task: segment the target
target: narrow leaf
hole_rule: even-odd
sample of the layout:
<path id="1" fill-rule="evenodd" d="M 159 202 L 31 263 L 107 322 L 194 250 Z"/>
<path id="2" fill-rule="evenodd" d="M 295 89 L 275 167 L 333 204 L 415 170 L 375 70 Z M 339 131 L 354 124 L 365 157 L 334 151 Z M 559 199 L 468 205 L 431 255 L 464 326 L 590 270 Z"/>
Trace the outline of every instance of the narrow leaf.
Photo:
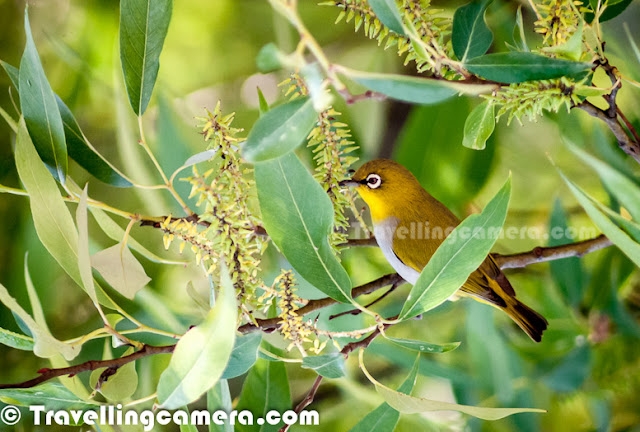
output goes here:
<path id="1" fill-rule="evenodd" d="M 133 299 L 136 293 L 145 286 L 151 280 L 146 274 L 142 266 L 132 254 L 127 245 L 119 243 L 111 247 L 98 252 L 92 255 L 91 260 L 92 265 L 116 291 L 128 298 Z"/>
<path id="2" fill-rule="evenodd" d="M 31 337 L 16 333 L 6 329 L 0 327 L 0 344 L 2 344 L 16 349 L 28 351 L 33 351 L 34 347 L 34 341 Z"/>
<path id="3" fill-rule="evenodd" d="M 243 157 L 250 162 L 260 162 L 276 158 L 290 152 L 299 146 L 308 135 L 317 119 L 317 114 L 310 98 L 300 98 L 274 108 L 260 117 L 253 127 L 243 147 Z"/>
<path id="4" fill-rule="evenodd" d="M 132 187 L 131 182 L 125 178 L 101 155 L 91 146 L 82 132 L 78 123 L 70 110 L 62 100 L 56 95 L 56 100 L 63 124 L 67 148 L 70 157 L 74 160 L 90 174 L 102 182 L 119 187 Z"/>
<path id="5" fill-rule="evenodd" d="M 382 384 L 373 378 L 364 366 L 363 359 L 364 350 L 360 350 L 360 367 L 369 380 L 375 385 L 377 391 L 391 407 L 402 413 L 413 414 L 434 411 L 458 411 L 479 418 L 486 420 L 497 420 L 514 414 L 526 412 L 545 413 L 546 411 L 541 409 L 525 408 L 493 408 L 463 405 L 410 396 L 406 394 L 396 391 Z"/>
<path id="6" fill-rule="evenodd" d="M 580 188 L 570 180 L 559 170 L 561 176 L 567 184 L 578 201 L 598 228 L 624 253 L 638 266 L 640 266 L 640 244 L 636 242 L 626 233 L 621 229 L 596 207 L 591 198 Z"/>
<path id="7" fill-rule="evenodd" d="M 392 74 L 373 73 L 344 69 L 347 76 L 355 81 L 371 90 L 401 101 L 426 105 L 438 103 L 450 98 L 459 93 L 476 95 L 491 92 L 496 86 L 480 84 L 463 84 L 451 81 Z"/>
<path id="8" fill-rule="evenodd" d="M 398 8 L 395 0 L 369 0 L 369 4 L 373 10 L 374 13 L 381 23 L 397 34 L 405 36 L 406 35 Z"/>
<path id="9" fill-rule="evenodd" d="M 68 360 L 74 359 L 80 352 L 80 347 L 67 344 L 60 341 L 53 337 L 48 329 L 44 328 L 35 321 L 17 302 L 9 293 L 4 286 L 0 283 L 0 302 L 2 303 L 20 318 L 27 326 L 33 336 L 34 342 L 33 352 L 37 357 L 48 358 L 54 356 L 60 353 Z"/>
<path id="10" fill-rule="evenodd" d="M 320 375 L 327 378 L 340 378 L 345 376 L 345 371 L 344 356 L 340 353 L 333 353 L 324 355 L 308 356 L 304 357 L 302 364 L 302 368 L 311 369 Z"/>
<path id="11" fill-rule="evenodd" d="M 12 83 L 16 90 L 19 90 L 19 69 L 10 64 L 5 62 L 5 61 L 0 60 L 0 63 L 9 77 Z"/>
<path id="12" fill-rule="evenodd" d="M 598 173 L 602 181 L 625 209 L 628 210 L 634 220 L 640 221 L 640 187 L 626 176 L 609 165 L 575 146 L 571 145 L 569 149 Z"/>
<path id="13" fill-rule="evenodd" d="M 20 63 L 19 82 L 19 90 L 22 113 L 28 130 L 39 155 L 47 166 L 55 173 L 58 180 L 64 184 L 67 171 L 67 151 L 63 124 L 54 94 L 44 72 L 30 29 L 28 14 L 28 8 L 25 8 L 25 16 L 24 20 L 26 40 L 25 50 Z"/>
<path id="14" fill-rule="evenodd" d="M 151 97 L 159 69 L 159 59 L 168 29 L 172 11 L 172 0 L 121 0 L 120 5 L 120 55 L 127 93 L 132 107 L 136 115 L 141 115 L 145 112 Z"/>
<path id="15" fill-rule="evenodd" d="M 421 273 L 405 302 L 399 317 L 401 319 L 407 319 L 425 312 L 438 306 L 456 292 L 463 284 L 471 273 L 477 269 L 487 256 L 498 237 L 500 230 L 505 222 L 511 190 L 511 182 L 509 178 L 480 214 L 475 214 L 470 216 L 457 226 L 438 248 Z"/>
<path id="16" fill-rule="evenodd" d="M 289 261 L 294 269 L 309 283 L 336 300 L 345 302 L 350 300 L 351 284 L 349 277 L 332 252 L 327 239 L 332 229 L 333 221 L 333 208 L 329 198 L 323 189 L 303 165 L 293 152 L 280 158 L 255 165 L 255 176 L 259 201 L 265 227 L 270 237 Z"/>
<path id="17" fill-rule="evenodd" d="M 31 388 L 21 389 L 6 389 L 0 390 L 0 400 L 8 404 L 12 404 L 26 407 L 34 405 L 45 405 L 47 409 L 53 411 L 62 410 L 81 409 L 85 410 L 96 409 L 101 405 L 95 402 L 83 400 L 79 398 L 59 383 L 52 382 L 48 382 Z"/>
<path id="18" fill-rule="evenodd" d="M 175 349 L 168 367 L 161 375 L 157 389 L 159 405 L 167 409 L 174 409 L 195 401 L 218 382 L 229 360 L 234 344 L 237 313 L 235 290 L 228 274 L 224 268 L 221 279 L 219 294 L 215 305 L 201 324 L 190 329 L 180 340 Z"/>
<path id="19" fill-rule="evenodd" d="M 465 121 L 463 144 L 466 147 L 477 150 L 483 150 L 486 146 L 486 142 L 493 132 L 495 128 L 495 122 L 494 105 L 489 101 L 485 101 L 474 108 Z"/>
<path id="20" fill-rule="evenodd" d="M 527 52 L 510 52 L 483 55 L 469 60 L 464 63 L 465 68 L 471 72 L 486 79 L 504 83 L 517 83 L 534 80 L 542 80 L 577 74 L 590 69 L 592 64 L 561 59 L 551 58 L 538 54 Z"/>
<path id="21" fill-rule="evenodd" d="M 456 342 L 444 344 L 435 344 L 414 340 L 396 338 L 390 337 L 385 335 L 385 338 L 394 344 L 410 350 L 422 353 L 443 353 L 451 351 L 457 348 L 460 344 L 460 342 Z"/>
<path id="22" fill-rule="evenodd" d="M 98 308 L 98 302 L 93 279 L 89 249 L 88 220 L 87 210 L 88 190 L 88 186 L 85 186 L 81 195 L 79 203 L 76 212 L 76 222 L 78 226 L 78 264 L 81 280 L 85 290 L 93 302 Z"/>
<path id="23" fill-rule="evenodd" d="M 15 159 L 19 176 L 30 198 L 30 207 L 38 238 L 49 252 L 78 285 L 84 288 L 78 266 L 78 234 L 71 215 L 60 195 L 57 185 L 38 156 L 26 128 L 24 120 L 21 119 L 19 126 L 16 142 Z M 111 299 L 104 293 L 100 287 L 96 285 L 97 297 L 104 306 L 115 308 Z M 68 182 L 71 187 L 73 182 Z"/>
<path id="24" fill-rule="evenodd" d="M 259 87 L 257 87 L 258 98 L 259 102 L 259 108 L 260 114 L 261 116 L 268 112 L 270 108 L 268 103 L 263 93 Z"/>
<path id="25" fill-rule="evenodd" d="M 400 417 L 400 413 L 385 402 L 380 405 L 368 414 L 353 427 L 349 432 L 393 432 Z M 420 355 L 418 355 L 409 374 L 397 391 L 401 393 L 410 394 L 415 384 L 420 362 Z"/>
<path id="26" fill-rule="evenodd" d="M 222 379 L 228 379 L 237 377 L 247 372 L 256 361 L 258 357 L 258 351 L 262 338 L 262 334 L 258 332 L 248 334 L 236 337 L 234 346 L 228 363 L 222 375 Z"/>
<path id="27" fill-rule="evenodd" d="M 522 7 L 521 4 L 518 8 L 516 15 L 516 19 L 513 31 L 513 41 L 518 51 L 527 52 L 529 51 L 524 30 L 524 27 L 522 13 Z"/>
<path id="28" fill-rule="evenodd" d="M 222 379 L 213 387 L 207 391 L 207 409 L 211 414 L 219 409 L 228 413 L 232 411 L 232 402 L 229 389 L 228 380 Z M 208 430 L 211 432 L 233 432 L 233 426 L 229 421 L 219 425 L 214 422 L 210 422 Z"/>
<path id="29" fill-rule="evenodd" d="M 479 56 L 485 54 L 491 45 L 493 39 L 493 35 L 490 29 L 486 25 L 484 16 L 488 6 L 493 0 L 486 0 L 479 2 L 472 2 L 457 9 L 454 14 L 452 28 L 452 44 L 454 52 L 460 61 L 464 62 L 468 60 Z"/>
<path id="30" fill-rule="evenodd" d="M 260 358 L 250 371 L 245 381 L 236 407 L 236 411 L 249 410 L 256 416 L 264 418 L 267 412 L 274 410 L 281 412 L 291 409 L 291 399 L 288 379 L 284 363 L 268 361 Z M 266 423 L 261 426 L 254 422 L 254 424 L 246 425 L 236 424 L 236 432 L 277 432 L 283 424 L 273 425 Z"/>

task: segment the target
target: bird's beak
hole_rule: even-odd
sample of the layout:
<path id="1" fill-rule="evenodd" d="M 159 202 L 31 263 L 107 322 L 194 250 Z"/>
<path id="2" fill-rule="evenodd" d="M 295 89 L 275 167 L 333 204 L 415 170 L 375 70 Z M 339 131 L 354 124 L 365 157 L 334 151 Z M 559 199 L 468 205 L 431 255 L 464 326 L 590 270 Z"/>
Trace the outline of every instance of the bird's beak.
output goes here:
<path id="1" fill-rule="evenodd" d="M 355 187 L 360 186 L 360 182 L 350 179 L 348 180 L 344 180 L 340 182 L 339 183 L 340 186 L 345 187 Z"/>

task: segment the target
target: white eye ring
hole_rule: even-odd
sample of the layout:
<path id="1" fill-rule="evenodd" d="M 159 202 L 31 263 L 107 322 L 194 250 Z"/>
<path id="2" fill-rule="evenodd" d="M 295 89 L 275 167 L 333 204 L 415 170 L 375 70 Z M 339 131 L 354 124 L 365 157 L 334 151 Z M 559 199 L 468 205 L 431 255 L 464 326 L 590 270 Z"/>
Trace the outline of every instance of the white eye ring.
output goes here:
<path id="1" fill-rule="evenodd" d="M 380 176 L 376 174 L 369 174 L 366 179 L 366 183 L 369 188 L 371 189 L 375 189 L 381 186 L 382 181 Z"/>

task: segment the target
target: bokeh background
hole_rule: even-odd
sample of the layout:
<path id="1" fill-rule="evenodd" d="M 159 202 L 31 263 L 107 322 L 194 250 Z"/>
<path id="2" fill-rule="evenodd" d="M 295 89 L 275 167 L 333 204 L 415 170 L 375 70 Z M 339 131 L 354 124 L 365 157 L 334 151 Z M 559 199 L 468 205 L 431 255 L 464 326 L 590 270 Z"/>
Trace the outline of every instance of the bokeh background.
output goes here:
<path id="1" fill-rule="evenodd" d="M 390 329 L 391 335 L 435 342 L 462 341 L 462 345 L 451 353 L 422 357 L 415 395 L 467 404 L 543 407 L 549 411 L 546 415 L 523 414 L 490 423 L 451 413 L 403 415 L 396 430 L 640 431 L 640 273 L 623 254 L 611 247 L 586 256 L 507 272 L 521 299 L 547 317 L 551 325 L 541 344 L 532 344 L 507 317 L 470 300 L 446 303 L 422 318 Z M 512 172 L 513 192 L 506 226 L 532 227 L 542 234 L 537 238 L 502 239 L 497 243 L 497 252 L 514 253 L 546 244 L 553 206 L 556 224 L 567 223 L 584 234 L 598 234 L 560 178 L 553 163 L 599 200 L 615 205 L 592 171 L 574 159 L 563 144 L 570 140 L 638 179 L 638 169 L 620 152 L 607 128 L 582 112 L 551 113 L 532 121 L 500 121 L 484 152 L 461 146 L 465 117 L 480 100 L 459 97 L 436 106 L 416 106 L 390 101 L 364 101 L 347 107 L 337 97 L 336 107 L 352 130 L 362 161 L 389 156 L 408 166 L 427 189 L 462 218 L 482 207 Z M 196 119 L 221 101 L 224 112 L 236 112 L 235 126 L 249 129 L 258 116 L 257 85 L 271 104 L 283 97 L 278 85 L 288 73 L 258 74 L 254 59 L 262 46 L 272 41 L 285 51 L 294 50 L 298 35 L 261 0 L 176 1 L 162 56 L 158 84 L 144 121 L 149 140 L 166 172 L 171 172 L 191 155 L 205 149 Z M 159 181 L 137 144 L 137 127 L 124 92 L 118 52 L 118 1 L 107 0 L 30 0 L 29 12 L 36 44 L 52 88 L 69 105 L 92 144 L 126 173 L 143 184 Z M 53 335 L 64 341 L 102 325 L 89 299 L 63 272 L 37 239 L 26 198 L 0 193 L 0 280 L 28 311 L 24 274 L 25 255 Z M 203 317 L 185 288 L 190 280 L 205 297 L 206 285 L 197 268 L 161 266 L 141 259 L 152 281 L 133 302 L 113 295 L 142 321 L 170 331 L 182 332 Z M 301 16 L 333 62 L 370 71 L 416 73 L 392 49 L 385 51 L 343 22 L 334 26 L 338 10 L 310 0 L 299 0 Z M 312 407 L 320 412 L 321 425 L 313 430 L 347 430 L 382 401 L 351 358 L 346 379 L 325 380 Z M 79 184 L 90 183 L 90 195 L 126 210 L 151 215 L 178 214 L 167 194 L 103 186 L 73 163 L 69 171 Z M 640 3 L 634 2 L 622 15 L 602 25 L 609 60 L 625 75 L 640 81 L 640 59 L 632 50 L 624 28 L 640 44 Z M 366 353 L 367 368 L 382 382 L 394 387 L 404 379 L 413 361 L 413 353 L 377 340 Z M 24 45 L 24 1 L 0 0 L 0 59 L 18 66 Z M 497 1 L 488 9 L 488 22 L 495 35 L 492 51 L 505 50 L 504 41 L 510 41 L 517 7 L 522 6 L 526 28 L 532 29 L 534 17 L 526 1 Z M 344 250 L 341 257 L 356 286 L 392 270 L 376 248 Z M 27 380 L 48 363 L 31 353 L 0 346 L 0 382 Z M 13 160 L 13 133 L 0 121 L 0 184 L 20 188 Z M 134 399 L 153 393 L 157 378 L 167 364 L 169 356 L 158 356 L 138 362 L 139 385 Z M 640 89 L 624 83 L 617 102 L 636 127 L 640 127 Z M 290 366 L 288 370 L 293 400 L 299 400 L 309 388 L 315 373 Z M 173 251 L 163 252 L 161 234 L 149 228 L 135 227 L 132 234 L 148 248 L 166 256 L 179 256 Z M 0 72 L 0 106 L 15 116 L 15 93 L 6 74 Z M 363 318 L 352 316 L 329 322 L 327 316 L 345 308 L 339 306 L 319 317 L 325 328 L 359 328 Z M 376 307 L 385 315 L 397 313 L 408 290 L 406 285 Z M 271 247 L 265 258 L 265 279 L 269 282 L 286 263 Z M 88 342 L 75 362 L 103 357 L 103 341 Z M 92 223 L 92 251 L 114 244 Z M 0 306 L 0 327 L 21 332 L 10 311 Z M 576 289 L 581 299 L 577 308 L 569 307 L 563 292 Z M 434 1 L 448 15 L 464 2 Z M 301 282 L 301 296 L 318 297 L 322 294 Z M 232 396 L 237 396 L 243 378 L 231 382 Z M 529 31 L 529 46 L 536 48 L 537 36 Z M 274 335 L 266 337 L 274 344 L 284 345 Z M 595 80 L 607 87 L 606 76 Z M 147 343 L 162 343 L 149 336 Z M 15 430 L 32 430 L 24 424 Z"/>

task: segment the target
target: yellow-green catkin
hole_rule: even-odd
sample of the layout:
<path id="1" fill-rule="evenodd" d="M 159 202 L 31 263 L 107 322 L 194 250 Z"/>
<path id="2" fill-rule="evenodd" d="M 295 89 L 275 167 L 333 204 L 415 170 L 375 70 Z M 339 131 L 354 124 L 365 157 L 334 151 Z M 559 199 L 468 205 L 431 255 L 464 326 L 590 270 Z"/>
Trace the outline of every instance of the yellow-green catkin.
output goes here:
<path id="1" fill-rule="evenodd" d="M 252 213 L 248 205 L 254 186 L 253 180 L 248 176 L 249 170 L 243 166 L 239 153 L 238 143 L 240 139 L 237 135 L 243 131 L 231 126 L 235 114 L 222 115 L 219 102 L 213 112 L 207 111 L 207 117 L 201 119 L 203 137 L 209 148 L 217 150 L 214 160 L 215 167 L 201 174 L 194 165 L 193 175 L 182 180 L 188 181 L 192 186 L 190 197 L 197 197 L 197 205 L 201 210 L 199 217 L 173 219 L 169 217 L 163 222 L 162 227 L 165 231 L 165 248 L 176 238 L 182 240 L 180 252 L 187 243 L 195 255 L 196 263 L 203 265 L 207 272 L 217 278 L 221 261 L 225 263 L 229 271 L 239 299 L 245 304 L 249 303 L 254 306 L 256 288 L 264 286 L 258 274 L 261 256 L 267 244 L 267 238 L 258 233 L 259 222 Z"/>
<path id="2" fill-rule="evenodd" d="M 326 345 L 326 341 L 320 342 L 314 327 L 310 321 L 305 321 L 297 312 L 301 304 L 301 300 L 296 293 L 297 290 L 294 277 L 292 272 L 283 270 L 281 274 L 275 279 L 273 288 L 278 298 L 278 306 L 280 310 L 278 317 L 280 318 L 279 329 L 284 338 L 291 341 L 287 349 L 290 350 L 295 346 L 301 350 L 305 350 L 304 345 L 311 344 L 306 350 L 318 354 L 323 350 Z"/>
<path id="3" fill-rule="evenodd" d="M 308 136 L 308 145 L 313 151 L 316 164 L 314 177 L 323 187 L 332 201 L 334 212 L 334 228 L 329 242 L 335 247 L 346 241 L 349 224 L 349 219 L 345 210 L 350 207 L 353 198 L 349 191 L 339 186 L 339 182 L 350 177 L 349 170 L 358 159 L 351 155 L 358 147 L 350 140 L 351 134 L 347 124 L 341 122 L 337 119 L 341 114 L 331 106 L 319 114 L 317 123 Z M 288 86 L 284 94 L 294 98 L 307 95 L 307 90 L 303 80 L 296 73 L 280 84 Z"/>
<path id="4" fill-rule="evenodd" d="M 416 51 L 414 45 L 409 37 L 399 35 L 385 27 L 376 16 L 367 0 L 334 0 L 320 3 L 320 5 L 334 6 L 342 9 L 336 20 L 336 24 L 344 19 L 347 23 L 353 20 L 356 33 L 360 28 L 364 28 L 364 33 L 368 38 L 377 40 L 379 46 L 385 41 L 384 49 L 396 46 L 398 55 L 405 56 L 404 64 L 415 61 L 419 72 L 429 71 L 443 77 L 452 77 L 457 74 L 444 66 L 434 57 L 431 62 L 424 58 L 423 54 Z M 430 0 L 397 0 L 396 5 L 402 12 L 402 17 L 405 23 L 411 23 L 421 40 L 432 48 L 440 56 L 452 56 L 452 50 L 449 38 L 451 31 L 451 18 L 438 15 L 443 11 L 432 7 Z"/>
<path id="5" fill-rule="evenodd" d="M 582 18 L 579 12 L 579 10 L 583 3 L 581 1 L 565 0 L 541 0 L 534 5 L 539 15 L 539 19 L 535 23 L 535 31 L 543 35 L 543 44 L 546 46 L 556 46 L 565 43 L 578 29 Z"/>

